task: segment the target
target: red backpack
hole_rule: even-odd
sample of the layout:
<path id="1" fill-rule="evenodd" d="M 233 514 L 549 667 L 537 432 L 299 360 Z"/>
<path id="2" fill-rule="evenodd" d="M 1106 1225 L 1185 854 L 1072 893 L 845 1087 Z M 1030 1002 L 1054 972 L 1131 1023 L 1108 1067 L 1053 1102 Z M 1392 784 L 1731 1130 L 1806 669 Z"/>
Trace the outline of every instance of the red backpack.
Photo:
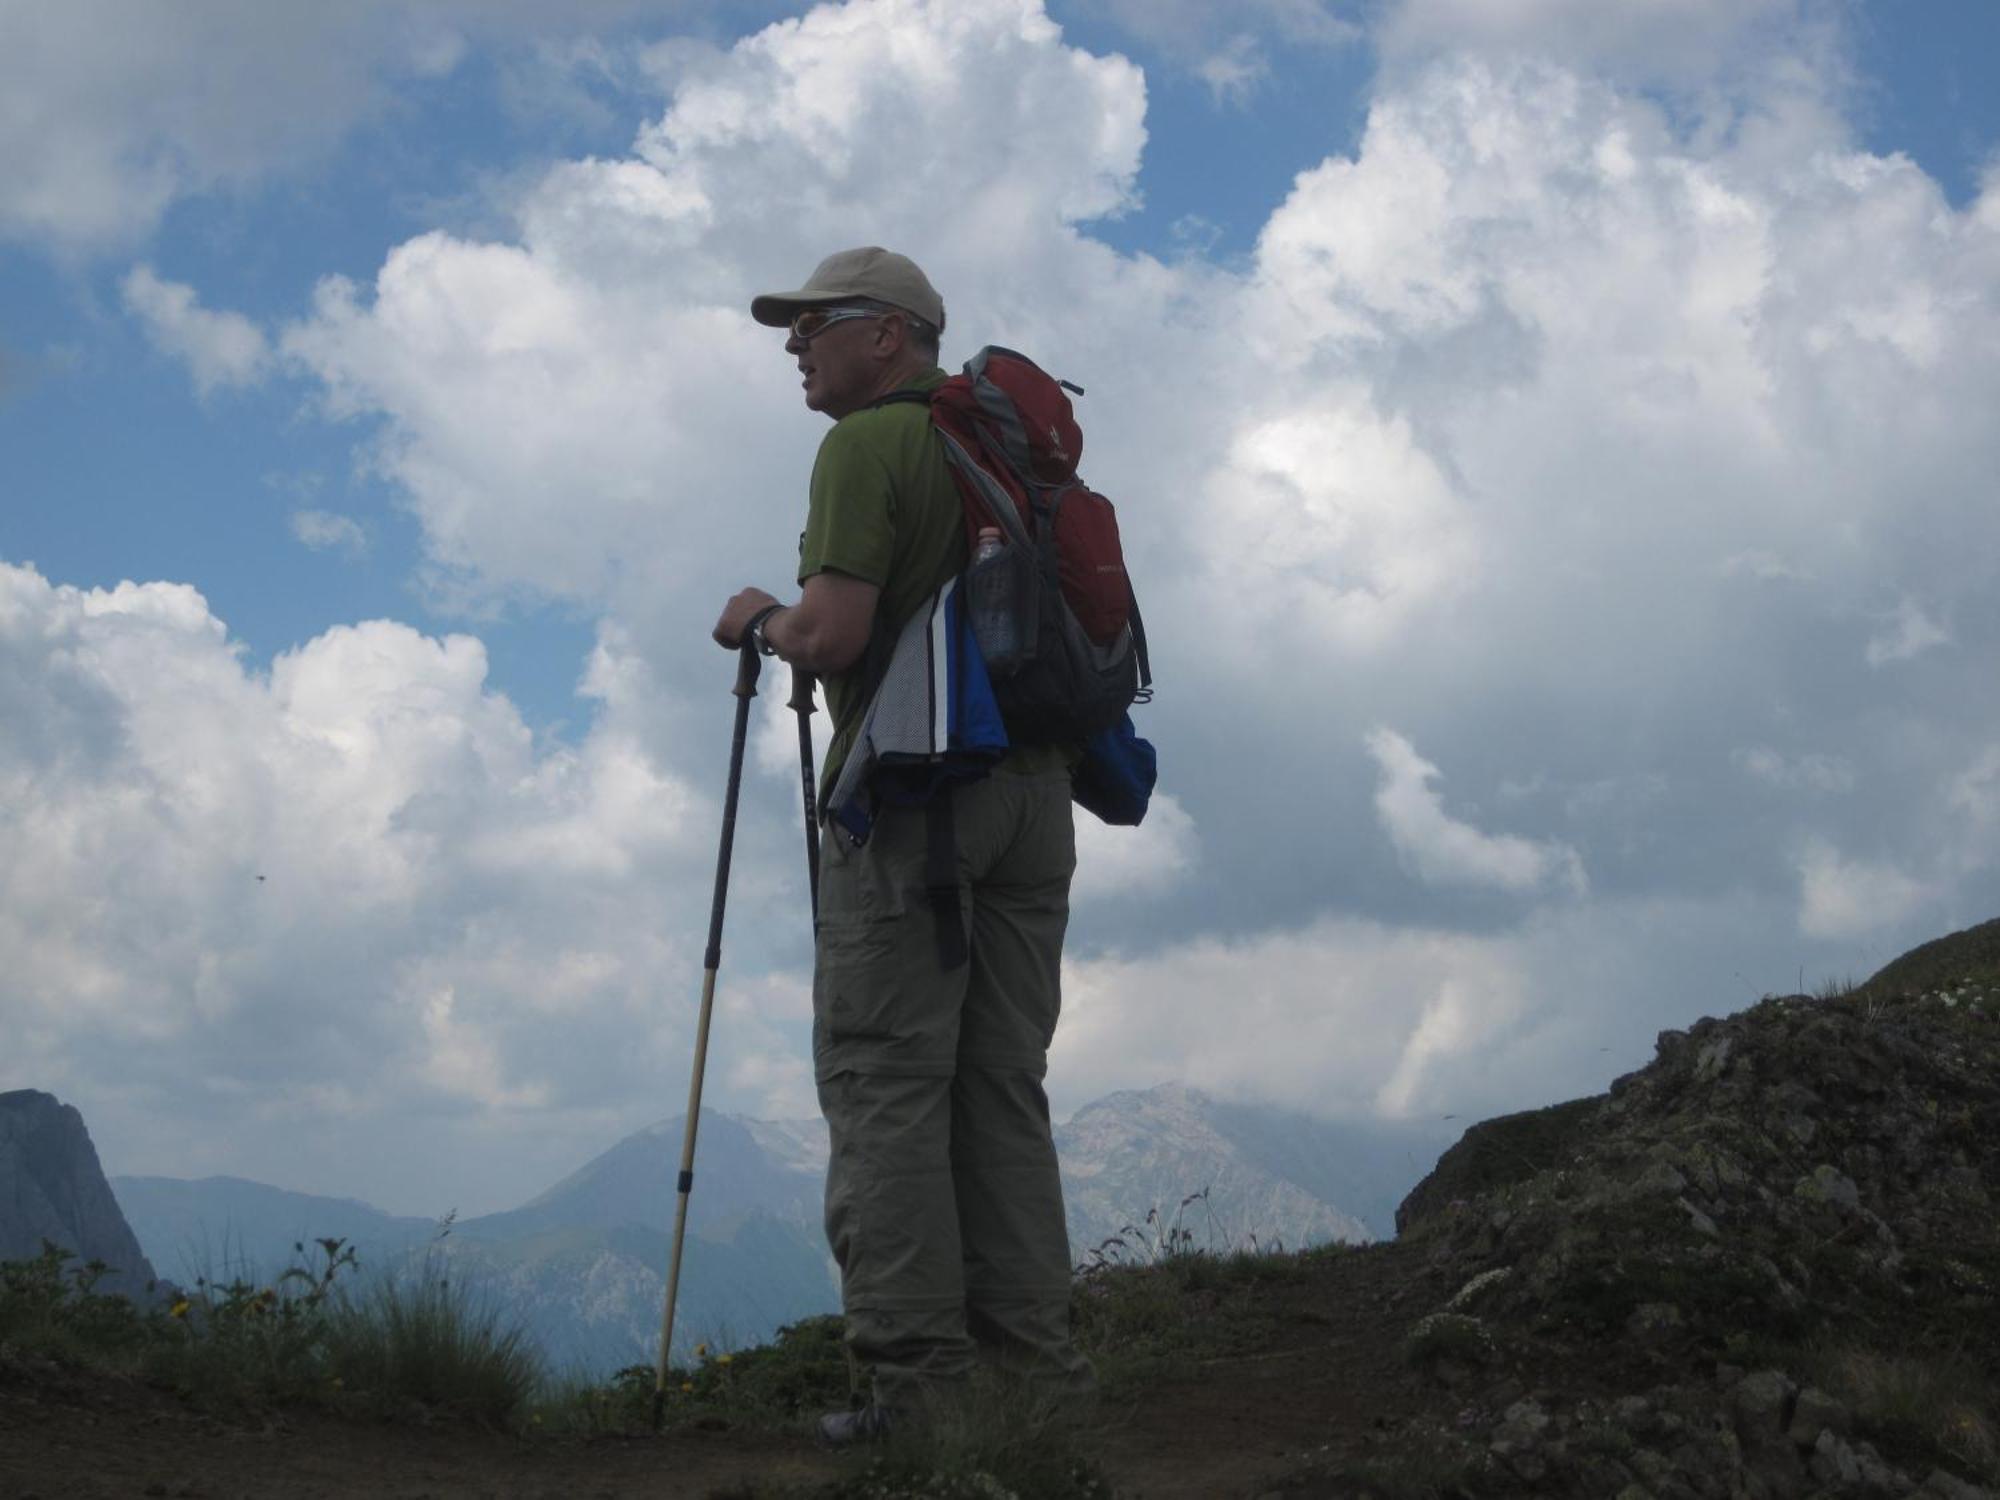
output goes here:
<path id="1" fill-rule="evenodd" d="M 1017 351 L 989 345 L 926 398 L 964 507 L 967 538 L 976 555 L 979 533 L 990 527 L 1001 532 L 997 556 L 970 557 L 966 574 L 967 602 L 1009 734 L 1018 743 L 1080 741 L 1119 724 L 1130 704 L 1149 698 L 1151 681 L 1142 622 L 1125 567 L 1114 506 L 1077 477 L 1083 439 L 1067 393 L 1082 389 L 1053 378 Z M 912 391 L 890 399 L 926 399 Z"/>

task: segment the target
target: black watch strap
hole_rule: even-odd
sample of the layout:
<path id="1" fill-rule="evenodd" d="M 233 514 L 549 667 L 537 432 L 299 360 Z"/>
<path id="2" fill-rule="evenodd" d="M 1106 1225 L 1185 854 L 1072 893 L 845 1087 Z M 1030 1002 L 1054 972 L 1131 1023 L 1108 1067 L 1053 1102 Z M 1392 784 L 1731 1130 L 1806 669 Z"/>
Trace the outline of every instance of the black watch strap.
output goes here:
<path id="1" fill-rule="evenodd" d="M 767 657 L 776 655 L 776 649 L 767 641 L 764 628 L 768 618 L 786 606 L 780 604 L 772 604 L 758 611 L 751 619 L 745 632 L 760 654 Z"/>

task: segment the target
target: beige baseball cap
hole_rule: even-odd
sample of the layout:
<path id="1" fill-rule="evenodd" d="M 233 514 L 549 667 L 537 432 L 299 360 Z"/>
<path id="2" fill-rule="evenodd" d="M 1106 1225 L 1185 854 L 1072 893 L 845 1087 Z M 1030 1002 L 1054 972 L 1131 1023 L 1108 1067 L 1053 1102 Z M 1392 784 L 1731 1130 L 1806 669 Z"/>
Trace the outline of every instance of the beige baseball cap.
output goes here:
<path id="1" fill-rule="evenodd" d="M 854 298 L 867 298 L 905 310 L 941 332 L 946 324 L 943 301 L 922 270 L 908 257 L 873 245 L 836 252 L 820 262 L 800 290 L 758 295 L 751 303 L 752 317 L 762 325 L 784 328 L 801 309 Z"/>

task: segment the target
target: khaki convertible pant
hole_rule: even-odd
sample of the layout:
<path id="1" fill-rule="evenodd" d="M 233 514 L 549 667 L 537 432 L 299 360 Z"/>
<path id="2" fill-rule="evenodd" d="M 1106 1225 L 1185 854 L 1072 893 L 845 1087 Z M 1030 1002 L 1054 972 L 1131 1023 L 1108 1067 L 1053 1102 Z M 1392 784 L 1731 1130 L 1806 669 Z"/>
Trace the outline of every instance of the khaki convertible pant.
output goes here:
<path id="1" fill-rule="evenodd" d="M 925 894 L 926 817 L 923 809 L 887 808 L 864 846 L 855 849 L 835 834 L 823 841 L 814 1028 L 815 1076 L 832 1143 L 825 1204 L 827 1234 L 841 1274 L 849 1348 L 874 1368 L 876 1402 L 907 1410 L 967 1374 L 982 1351 L 1025 1373 L 1053 1401 L 1086 1397 L 1095 1379 L 1069 1338 L 1069 1247 L 1043 1077 L 1060 1003 L 1059 968 L 1075 854 L 1068 771 L 1013 774 L 1003 770 L 954 791 L 960 897 L 970 962 L 948 971 L 939 962 L 935 916 Z"/>

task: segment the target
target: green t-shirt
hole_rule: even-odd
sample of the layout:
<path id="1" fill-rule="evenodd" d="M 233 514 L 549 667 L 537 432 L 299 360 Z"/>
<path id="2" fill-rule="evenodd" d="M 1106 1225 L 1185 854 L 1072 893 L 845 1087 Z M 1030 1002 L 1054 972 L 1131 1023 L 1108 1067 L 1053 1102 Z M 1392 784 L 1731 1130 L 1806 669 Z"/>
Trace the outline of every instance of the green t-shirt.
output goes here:
<path id="1" fill-rule="evenodd" d="M 882 587 L 877 616 L 894 628 L 965 564 L 967 550 L 960 502 L 925 404 L 897 402 L 856 411 L 837 421 L 820 446 L 811 477 L 807 521 L 800 543 L 799 582 L 830 569 Z M 827 709 L 839 730 L 828 752 L 821 793 L 830 791 L 859 725 L 864 673 L 859 662 L 852 670 L 823 678 Z M 945 372 L 936 366 L 902 387 L 929 392 L 946 380 Z"/>

